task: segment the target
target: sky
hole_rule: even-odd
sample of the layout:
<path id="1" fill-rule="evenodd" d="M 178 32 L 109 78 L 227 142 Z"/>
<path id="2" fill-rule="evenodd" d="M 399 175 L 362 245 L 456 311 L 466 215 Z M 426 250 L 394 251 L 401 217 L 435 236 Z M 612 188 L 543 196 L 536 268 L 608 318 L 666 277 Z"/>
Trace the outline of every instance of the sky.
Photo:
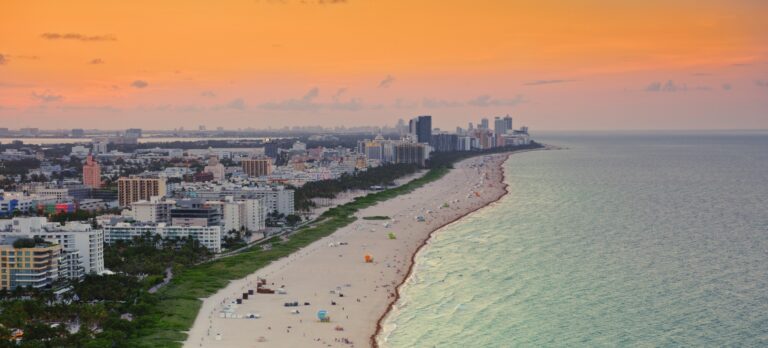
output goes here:
<path id="1" fill-rule="evenodd" d="M 422 114 L 433 115 L 433 125 L 449 130 L 486 117 L 512 115 L 516 126 L 527 125 L 533 130 L 686 129 L 768 129 L 768 1 L 758 0 L 556 0 L 464 0 L 300 0 L 154 1 L 4 0 L 0 14 L 0 127 L 38 127 L 46 129 L 91 128 L 197 129 L 198 125 L 231 129 L 313 125 L 332 126 L 387 125 Z"/>

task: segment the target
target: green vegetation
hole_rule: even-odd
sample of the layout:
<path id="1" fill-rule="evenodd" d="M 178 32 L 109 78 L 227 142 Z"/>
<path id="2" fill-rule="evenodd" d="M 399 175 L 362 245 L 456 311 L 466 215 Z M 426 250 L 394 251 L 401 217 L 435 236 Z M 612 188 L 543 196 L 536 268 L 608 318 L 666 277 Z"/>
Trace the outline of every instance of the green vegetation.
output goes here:
<path id="1" fill-rule="evenodd" d="M 200 245 L 198 241 L 191 239 L 163 239 L 156 235 L 146 235 L 129 242 L 119 241 L 111 245 L 105 245 L 105 267 L 117 273 L 135 276 L 145 276 L 154 277 L 158 281 L 162 278 L 167 268 L 178 269 L 189 267 L 211 258 L 212 254 L 208 249 Z"/>
<path id="2" fill-rule="evenodd" d="M 368 220 L 388 220 L 391 218 L 388 216 L 366 216 L 361 219 Z"/>
<path id="3" fill-rule="evenodd" d="M 384 186 L 391 186 L 395 180 L 409 174 L 415 173 L 419 168 L 414 164 L 391 164 L 369 169 L 365 171 L 358 171 L 353 174 L 344 174 L 339 179 L 317 181 L 307 183 L 299 188 L 294 188 L 294 202 L 296 210 L 302 210 L 306 211 L 315 206 L 312 198 L 334 198 L 337 194 L 348 190 L 367 189 L 373 186 L 379 185 Z"/>
<path id="4" fill-rule="evenodd" d="M 42 244 L 48 244 L 41 238 L 22 238 L 15 240 L 12 244 L 13 247 L 18 249 L 25 248 L 33 248 L 37 245 Z"/>

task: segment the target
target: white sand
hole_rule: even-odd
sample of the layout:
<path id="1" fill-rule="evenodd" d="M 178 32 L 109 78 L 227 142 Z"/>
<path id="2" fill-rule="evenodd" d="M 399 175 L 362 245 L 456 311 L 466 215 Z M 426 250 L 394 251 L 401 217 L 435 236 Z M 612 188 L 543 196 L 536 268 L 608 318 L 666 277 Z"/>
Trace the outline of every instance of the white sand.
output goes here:
<path id="1" fill-rule="evenodd" d="M 376 331 L 378 321 L 395 299 L 396 288 L 406 277 L 414 254 L 434 230 L 490 203 L 505 194 L 501 166 L 506 154 L 470 158 L 459 163 L 444 177 L 412 192 L 360 211 L 357 221 L 289 256 L 274 262 L 244 279 L 234 281 L 228 286 L 205 300 L 184 347 L 363 347 L 371 345 L 371 337 Z M 257 277 L 266 278 L 268 287 L 272 289 L 284 288 L 287 294 L 255 294 L 234 308 L 234 315 L 259 314 L 259 319 L 220 318 L 220 313 L 224 307 L 249 289 L 256 289 Z M 322 323 L 316 318 L 319 309 L 326 309 L 331 318 L 330 323 Z M 392 221 L 362 220 L 363 216 L 390 216 Z M 374 263 L 364 263 L 365 254 L 373 255 Z M 299 301 L 299 307 L 284 307 L 284 303 Z M 397 239 L 388 239 L 389 232 L 396 233 Z M 424 216 L 425 222 L 415 221 L 418 215 Z M 345 241 L 348 245 L 328 246 Z M 448 208 L 441 207 L 448 202 Z"/>

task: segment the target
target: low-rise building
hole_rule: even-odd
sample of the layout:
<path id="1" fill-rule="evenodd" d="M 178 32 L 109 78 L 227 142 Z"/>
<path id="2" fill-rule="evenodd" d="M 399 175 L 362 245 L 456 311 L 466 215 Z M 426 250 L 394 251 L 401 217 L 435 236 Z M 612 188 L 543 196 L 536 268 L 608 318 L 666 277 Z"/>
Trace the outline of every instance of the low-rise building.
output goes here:
<path id="1" fill-rule="evenodd" d="M 121 240 L 126 241 L 147 235 L 152 236 L 157 235 L 164 239 L 178 239 L 187 238 L 197 240 L 202 245 L 211 251 L 217 253 L 221 251 L 222 230 L 220 226 L 176 226 L 163 223 L 154 224 L 146 223 L 137 223 L 119 222 L 112 225 L 104 225 L 104 230 L 105 242 L 111 244 Z"/>

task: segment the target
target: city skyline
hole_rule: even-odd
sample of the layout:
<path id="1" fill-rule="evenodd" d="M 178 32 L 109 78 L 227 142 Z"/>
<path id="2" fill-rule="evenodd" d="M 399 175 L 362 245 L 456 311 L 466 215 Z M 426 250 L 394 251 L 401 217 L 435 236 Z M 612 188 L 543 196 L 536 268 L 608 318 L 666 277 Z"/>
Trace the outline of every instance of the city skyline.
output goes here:
<path id="1" fill-rule="evenodd" d="M 753 13 L 767 12 L 768 4 L 757 1 L 698 1 L 605 3 L 600 1 L 538 2 L 534 5 L 519 1 L 384 3 L 357 1 L 263 1 L 214 4 L 181 2 L 135 3 L 12 1 L 0 15 L 0 119 L 3 127 L 172 129 L 179 127 L 269 128 L 312 124 L 353 126 L 393 124 L 398 120 L 425 114 L 436 116 L 434 128 L 452 129 L 467 119 L 511 115 L 537 130 L 682 129 L 768 129 L 768 26 Z"/>

